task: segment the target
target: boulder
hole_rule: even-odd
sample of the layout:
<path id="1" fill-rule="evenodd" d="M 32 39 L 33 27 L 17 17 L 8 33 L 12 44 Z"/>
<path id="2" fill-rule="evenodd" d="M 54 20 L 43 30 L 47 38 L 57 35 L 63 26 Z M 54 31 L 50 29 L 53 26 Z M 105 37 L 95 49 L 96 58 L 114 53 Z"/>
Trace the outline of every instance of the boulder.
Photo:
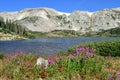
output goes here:
<path id="1" fill-rule="evenodd" d="M 35 66 L 40 66 L 46 69 L 47 69 L 48 65 L 48 60 L 44 60 L 46 59 L 39 57 L 41 58 L 38 58 L 36 63 Z"/>

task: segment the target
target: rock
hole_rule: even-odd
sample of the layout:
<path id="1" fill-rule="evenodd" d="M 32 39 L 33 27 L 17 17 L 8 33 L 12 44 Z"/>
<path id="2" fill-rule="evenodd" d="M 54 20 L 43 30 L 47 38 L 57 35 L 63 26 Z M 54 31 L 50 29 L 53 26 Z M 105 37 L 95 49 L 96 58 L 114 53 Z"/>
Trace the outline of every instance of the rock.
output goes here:
<path id="1" fill-rule="evenodd" d="M 0 41 L 2 41 L 13 40 L 26 39 L 28 39 L 21 36 L 13 34 L 11 34 L 7 33 L 7 34 L 0 32 Z"/>
<path id="2" fill-rule="evenodd" d="M 78 31 L 85 32 L 88 27 L 89 29 L 91 22 L 91 15 L 89 15 L 90 13 L 86 11 L 76 11 L 72 13 L 71 14 L 69 17 L 72 23 L 72 25 L 71 25 L 73 30 Z"/>
<path id="3" fill-rule="evenodd" d="M 48 60 L 44 60 L 46 59 L 39 57 L 41 58 L 38 58 L 36 63 L 35 66 L 39 66 L 39 65 L 46 68 L 44 69 L 47 69 L 48 65 Z"/>
<path id="4" fill-rule="evenodd" d="M 103 29 L 104 30 L 110 29 L 113 28 L 120 27 L 119 23 L 120 25 L 120 12 L 113 11 L 115 10 L 113 9 L 103 9 L 105 10 L 98 11 L 94 13 L 93 13 L 92 17 L 92 21 L 91 24 L 92 22 L 92 27 L 93 31 L 98 31 Z"/>
<path id="5" fill-rule="evenodd" d="M 27 29 L 27 30 L 41 32 L 50 32 L 54 30 L 72 30 L 77 31 L 83 33 L 89 32 L 92 31 L 94 32 L 95 31 L 105 30 L 113 28 L 120 27 L 120 8 L 106 9 L 94 12 L 82 11 L 75 11 L 71 13 L 66 13 L 57 11 L 53 9 L 47 8 L 35 8 L 31 9 L 25 9 L 20 11 L 14 12 L 1 12 L 0 15 L 0 21 L 6 21 L 8 19 L 14 21 L 18 24 Z"/>

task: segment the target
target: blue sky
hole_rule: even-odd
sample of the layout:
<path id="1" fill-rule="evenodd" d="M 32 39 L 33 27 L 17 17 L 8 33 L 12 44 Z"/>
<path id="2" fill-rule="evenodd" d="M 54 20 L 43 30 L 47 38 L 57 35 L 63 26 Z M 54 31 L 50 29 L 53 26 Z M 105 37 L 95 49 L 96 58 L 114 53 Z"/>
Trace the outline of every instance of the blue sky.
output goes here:
<path id="1" fill-rule="evenodd" d="M 99 10 L 106 8 L 113 8 L 120 7 L 120 0 L 1 0 L 0 3 L 0 12 L 7 11 L 17 11 L 27 8 L 35 8 L 46 7 L 55 9 L 59 11 L 66 12 L 71 12 L 77 10 L 86 10 L 91 12 Z"/>

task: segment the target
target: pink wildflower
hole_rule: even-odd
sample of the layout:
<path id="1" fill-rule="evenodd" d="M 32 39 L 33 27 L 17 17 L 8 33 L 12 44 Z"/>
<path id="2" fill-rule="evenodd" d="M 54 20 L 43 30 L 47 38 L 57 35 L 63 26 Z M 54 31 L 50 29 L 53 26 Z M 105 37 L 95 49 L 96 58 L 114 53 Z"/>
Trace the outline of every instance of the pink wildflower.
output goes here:
<path id="1" fill-rule="evenodd" d="M 79 48 L 76 48 L 76 54 L 79 54 Z"/>
<path id="2" fill-rule="evenodd" d="M 29 63 L 28 61 L 26 64 L 26 67 L 30 67 L 31 65 L 30 61 Z"/>
<path id="3" fill-rule="evenodd" d="M 120 69 L 118 72 L 118 77 L 120 80 Z"/>
<path id="4" fill-rule="evenodd" d="M 17 63 L 20 64 L 21 64 L 21 61 L 19 59 Z"/>
<path id="5" fill-rule="evenodd" d="M 81 47 L 80 46 L 79 51 L 83 53 L 85 50 L 85 48 L 84 47 Z"/>
<path id="6" fill-rule="evenodd" d="M 55 63 L 54 59 L 51 57 L 48 59 L 49 64 L 54 65 Z"/>
<path id="7" fill-rule="evenodd" d="M 113 80 L 112 74 L 109 78 L 109 80 Z"/>
<path id="8" fill-rule="evenodd" d="M 11 60 L 15 59 L 18 55 L 18 52 L 13 53 L 10 57 L 10 61 Z"/>

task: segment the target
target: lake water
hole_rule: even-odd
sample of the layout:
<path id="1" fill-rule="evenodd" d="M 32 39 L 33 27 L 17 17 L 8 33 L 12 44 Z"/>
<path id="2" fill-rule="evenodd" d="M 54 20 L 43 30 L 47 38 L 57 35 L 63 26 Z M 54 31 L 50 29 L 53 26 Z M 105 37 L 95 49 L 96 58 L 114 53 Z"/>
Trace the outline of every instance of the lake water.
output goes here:
<path id="1" fill-rule="evenodd" d="M 0 41 L 0 52 L 8 53 L 12 53 L 17 51 L 18 52 L 22 52 L 31 53 L 45 55 L 51 55 L 57 53 L 57 51 L 64 50 L 65 50 L 70 47 L 73 46 L 77 45 L 81 43 L 89 42 L 94 41 L 107 40 L 116 39 L 120 39 L 119 37 L 86 37 L 82 38 L 45 38 L 35 39 L 25 40 L 21 40 L 5 41 Z"/>

